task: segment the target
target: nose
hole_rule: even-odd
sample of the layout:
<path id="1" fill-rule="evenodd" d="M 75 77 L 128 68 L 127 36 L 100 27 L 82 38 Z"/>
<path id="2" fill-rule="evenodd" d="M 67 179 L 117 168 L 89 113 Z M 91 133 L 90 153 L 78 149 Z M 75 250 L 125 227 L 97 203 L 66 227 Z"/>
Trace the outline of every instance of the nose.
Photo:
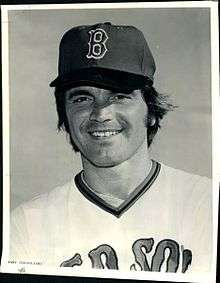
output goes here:
<path id="1" fill-rule="evenodd" d="M 101 122 L 99 123 L 107 122 L 111 121 L 112 117 L 112 113 L 110 107 L 111 109 L 110 105 L 107 104 L 103 105 L 94 104 L 93 110 L 92 111 L 90 115 L 90 120 L 92 121 Z"/>

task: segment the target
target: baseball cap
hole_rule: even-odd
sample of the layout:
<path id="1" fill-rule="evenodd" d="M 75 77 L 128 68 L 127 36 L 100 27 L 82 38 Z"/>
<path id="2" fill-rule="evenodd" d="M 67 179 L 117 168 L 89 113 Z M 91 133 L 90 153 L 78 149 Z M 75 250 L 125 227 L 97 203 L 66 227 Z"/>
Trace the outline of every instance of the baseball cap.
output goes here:
<path id="1" fill-rule="evenodd" d="M 142 87 L 147 83 L 152 84 L 155 71 L 155 63 L 151 52 L 142 32 L 133 26 L 115 25 L 108 23 L 100 23 L 93 25 L 76 26 L 65 33 L 61 40 L 59 50 L 58 77 L 50 83 L 50 87 L 65 87 L 77 85 L 91 85 L 116 89 L 128 92 Z"/>

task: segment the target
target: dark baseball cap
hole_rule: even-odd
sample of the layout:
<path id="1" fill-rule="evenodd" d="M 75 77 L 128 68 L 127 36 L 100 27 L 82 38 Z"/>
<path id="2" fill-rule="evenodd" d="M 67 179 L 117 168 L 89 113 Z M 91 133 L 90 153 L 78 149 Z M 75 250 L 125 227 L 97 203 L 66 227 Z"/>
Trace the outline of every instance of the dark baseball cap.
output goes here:
<path id="1" fill-rule="evenodd" d="M 147 83 L 152 84 L 155 71 L 155 63 L 151 52 L 142 32 L 135 27 L 131 26 L 119 26 L 108 23 L 99 23 L 94 25 L 76 26 L 65 33 L 61 40 L 59 50 L 58 77 L 49 84 L 53 87 L 65 87 L 79 85 L 89 85 L 115 89 L 128 92 L 142 87 Z"/>

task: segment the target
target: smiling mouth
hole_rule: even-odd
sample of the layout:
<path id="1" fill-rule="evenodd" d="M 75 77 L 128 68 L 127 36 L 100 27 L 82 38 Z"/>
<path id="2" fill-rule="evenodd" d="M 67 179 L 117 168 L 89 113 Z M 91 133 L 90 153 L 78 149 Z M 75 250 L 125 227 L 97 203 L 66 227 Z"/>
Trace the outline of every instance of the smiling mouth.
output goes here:
<path id="1" fill-rule="evenodd" d="M 104 138 L 114 136 L 122 132 L 122 130 L 103 130 L 101 131 L 90 131 L 89 133 L 92 137 L 99 138 Z"/>

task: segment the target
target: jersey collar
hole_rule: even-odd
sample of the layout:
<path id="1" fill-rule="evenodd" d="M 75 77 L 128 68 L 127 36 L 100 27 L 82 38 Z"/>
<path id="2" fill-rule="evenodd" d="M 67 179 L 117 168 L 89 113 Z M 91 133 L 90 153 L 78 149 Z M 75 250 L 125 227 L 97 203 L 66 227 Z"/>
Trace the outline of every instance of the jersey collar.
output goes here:
<path id="1" fill-rule="evenodd" d="M 148 175 L 144 181 L 136 188 L 122 204 L 117 207 L 112 206 L 101 198 L 91 190 L 91 189 L 86 183 L 83 178 L 83 170 L 75 176 L 75 183 L 80 192 L 90 201 L 104 210 L 110 213 L 119 218 L 122 214 L 128 210 L 143 194 L 150 188 L 156 179 L 160 171 L 161 165 L 161 164 L 153 160 L 152 161 L 152 166 L 150 171 Z"/>

